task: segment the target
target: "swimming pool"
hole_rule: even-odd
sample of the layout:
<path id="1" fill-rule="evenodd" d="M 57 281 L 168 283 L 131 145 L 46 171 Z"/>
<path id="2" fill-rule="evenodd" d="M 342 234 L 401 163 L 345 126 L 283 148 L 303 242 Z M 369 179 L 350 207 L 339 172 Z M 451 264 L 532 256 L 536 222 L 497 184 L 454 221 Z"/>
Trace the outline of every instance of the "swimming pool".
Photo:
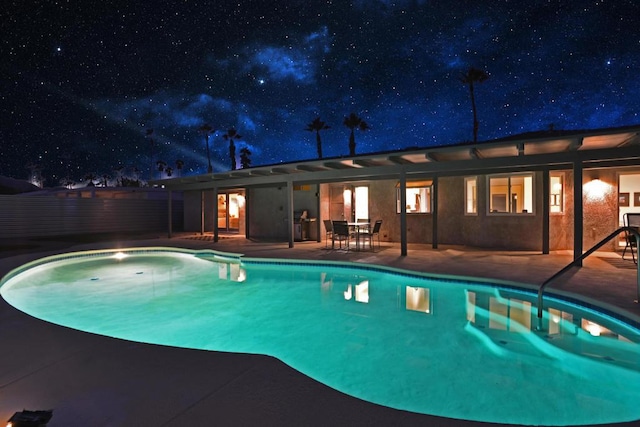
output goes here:
<path id="1" fill-rule="evenodd" d="M 626 324 L 611 313 L 602 314 L 559 299 L 545 298 L 544 332 L 536 331 L 536 294 L 506 282 L 490 286 L 482 281 L 439 277 L 368 265 L 253 259 L 218 253 L 161 248 L 140 248 L 120 251 L 93 251 L 46 258 L 16 269 L 3 278 L 0 293 L 7 302 L 32 316 L 79 330 L 142 342 L 219 351 L 267 354 L 336 389 L 365 400 L 403 410 L 469 420 L 508 423 L 556 425 L 619 422 L 639 419 L 640 375 L 640 332 L 636 325 Z"/>

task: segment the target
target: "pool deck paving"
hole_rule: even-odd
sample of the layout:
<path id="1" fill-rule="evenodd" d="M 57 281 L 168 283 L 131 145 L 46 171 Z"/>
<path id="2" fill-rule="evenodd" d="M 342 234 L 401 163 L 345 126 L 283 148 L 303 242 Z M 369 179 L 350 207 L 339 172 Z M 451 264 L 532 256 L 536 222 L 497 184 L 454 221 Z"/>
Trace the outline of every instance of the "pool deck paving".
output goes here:
<path id="1" fill-rule="evenodd" d="M 193 350 L 138 343 L 91 334 L 51 324 L 22 313 L 0 299 L 0 423 L 21 410 L 53 410 L 53 417 L 47 427 L 104 426 L 408 426 L 486 426 L 491 424 L 411 413 L 374 404 L 346 395 L 312 379 L 270 356 Z M 224 235 L 215 243 L 210 234 L 180 233 L 170 238 L 156 234 L 144 234 L 120 238 L 116 236 L 74 237 L 47 239 L 0 240 L 0 276 L 29 261 L 46 256 L 75 251 L 132 247 L 176 247 L 194 249 L 210 249 L 243 254 L 248 257 L 347 261 L 390 266 L 415 271 L 511 281 L 537 286 L 572 261 L 571 251 L 560 251 L 551 253 L 500 251 L 445 245 L 433 250 L 429 245 L 408 245 L 408 256 L 401 256 L 399 245 L 385 242 L 374 252 L 325 249 L 325 242 L 296 242 L 291 249 L 287 243 L 250 241 L 241 237 Z M 583 267 L 573 269 L 548 286 L 549 291 L 573 294 L 586 301 L 596 301 L 636 322 L 640 322 L 635 264 L 621 260 L 619 253 L 597 252 L 585 260 Z M 631 426 L 639 422 L 609 424 Z"/>

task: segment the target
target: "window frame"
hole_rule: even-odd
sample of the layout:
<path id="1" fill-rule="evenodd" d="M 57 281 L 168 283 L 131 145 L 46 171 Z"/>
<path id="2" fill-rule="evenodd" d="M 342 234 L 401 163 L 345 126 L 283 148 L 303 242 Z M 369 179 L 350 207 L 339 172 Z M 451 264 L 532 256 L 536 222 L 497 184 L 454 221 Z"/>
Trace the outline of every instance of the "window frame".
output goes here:
<path id="1" fill-rule="evenodd" d="M 563 215 L 565 212 L 565 191 L 566 187 L 565 178 L 565 172 L 551 172 L 549 178 L 549 213 L 552 215 Z M 558 192 L 553 190 L 554 185 L 553 180 L 555 178 L 559 179 L 560 188 Z M 557 205 L 559 210 L 555 211 L 552 208 Z M 558 204 L 553 204 L 554 200 L 556 195 L 558 200 L 555 200 Z"/>
<path id="2" fill-rule="evenodd" d="M 487 200 L 486 207 L 486 214 L 489 216 L 534 216 L 536 213 L 535 205 L 536 197 L 535 199 L 536 191 L 535 181 L 536 175 L 534 171 L 528 172 L 521 172 L 486 175 L 486 182 L 487 186 L 486 193 Z M 513 201 L 513 196 L 505 198 L 506 211 L 502 211 L 492 210 L 492 196 L 496 193 L 492 193 L 492 179 L 507 179 L 507 196 L 512 195 L 518 195 L 511 190 L 515 185 L 512 184 L 512 178 L 530 178 L 530 201 L 531 211 L 524 211 L 524 209 L 513 211 L 512 205 Z M 527 182 L 523 180 L 523 189 L 522 191 L 523 205 L 527 206 L 526 193 Z"/>
<path id="3" fill-rule="evenodd" d="M 420 199 L 420 205 L 424 204 L 424 211 L 410 210 L 406 208 L 406 214 L 411 215 L 418 215 L 433 214 L 433 180 L 422 180 L 420 181 L 407 181 L 406 186 L 407 197 L 406 199 L 409 206 L 412 204 L 409 203 L 410 195 L 408 194 L 411 190 L 415 201 L 415 189 L 424 190 L 424 192 Z M 396 214 L 401 214 L 400 198 L 400 186 L 398 182 L 396 186 Z"/>
<path id="4" fill-rule="evenodd" d="M 470 176 L 468 177 L 464 177 L 464 214 L 471 216 L 478 216 L 478 176 Z M 470 200 L 469 197 L 469 186 L 468 184 L 473 181 L 476 185 L 472 186 L 473 194 Z M 472 210 L 469 210 L 470 202 Z"/>

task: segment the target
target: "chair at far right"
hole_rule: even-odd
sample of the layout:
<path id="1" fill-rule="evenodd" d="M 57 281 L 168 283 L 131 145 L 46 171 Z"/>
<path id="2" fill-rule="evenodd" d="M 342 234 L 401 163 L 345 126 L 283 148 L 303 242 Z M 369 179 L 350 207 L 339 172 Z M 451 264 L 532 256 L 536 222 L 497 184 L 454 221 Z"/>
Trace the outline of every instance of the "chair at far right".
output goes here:
<path id="1" fill-rule="evenodd" d="M 635 235 L 629 231 L 625 231 L 625 247 L 622 254 L 622 259 L 624 259 L 627 250 L 629 250 L 631 254 L 633 262 L 637 264 L 637 254 L 638 242 Z M 630 227 L 634 228 L 640 232 L 640 213 L 625 213 L 623 216 L 623 225 L 626 227 Z"/>
<path id="2" fill-rule="evenodd" d="M 369 239 L 370 248 L 375 251 L 374 239 L 377 235 L 378 245 L 378 249 L 380 249 L 380 237 L 379 239 L 381 225 L 383 220 L 376 220 L 372 228 L 366 231 L 361 232 L 358 237 L 363 239 L 363 245 Z"/>

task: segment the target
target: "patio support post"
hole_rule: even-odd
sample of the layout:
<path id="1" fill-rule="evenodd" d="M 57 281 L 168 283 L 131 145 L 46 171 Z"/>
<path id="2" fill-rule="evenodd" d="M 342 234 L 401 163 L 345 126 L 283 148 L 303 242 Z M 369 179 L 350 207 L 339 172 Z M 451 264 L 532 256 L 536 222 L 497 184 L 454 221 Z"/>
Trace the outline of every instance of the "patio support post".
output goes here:
<path id="1" fill-rule="evenodd" d="M 438 246 L 438 176 L 434 174 L 433 178 L 432 189 L 433 187 L 432 202 L 432 248 L 437 250 Z"/>
<path id="2" fill-rule="evenodd" d="M 580 267 L 582 266 L 582 260 L 579 259 L 583 251 L 583 171 L 583 167 L 580 160 L 576 160 L 573 164 L 574 207 L 574 243 L 573 248 L 575 264 L 573 265 Z"/>
<path id="3" fill-rule="evenodd" d="M 320 244 L 322 240 L 321 237 L 321 206 L 320 189 L 320 185 L 318 182 L 316 185 L 316 213 L 317 211 L 316 218 L 317 216 L 316 223 L 316 233 L 317 237 L 316 241 Z"/>
<path id="4" fill-rule="evenodd" d="M 168 207 L 168 238 L 172 238 L 172 190 L 168 189 L 167 193 Z"/>
<path id="5" fill-rule="evenodd" d="M 287 208 L 287 220 L 288 236 L 289 248 L 294 248 L 294 217 L 293 208 L 294 210 L 293 201 L 293 184 L 291 179 L 288 179 L 286 188 Z"/>
<path id="6" fill-rule="evenodd" d="M 250 190 L 251 189 L 247 188 L 245 190 L 245 238 L 248 239 L 250 238 L 250 220 L 251 216 L 250 203 L 250 198 L 249 194 Z"/>
<path id="7" fill-rule="evenodd" d="M 219 239 L 218 218 L 218 190 L 217 186 L 214 186 L 213 191 L 213 241 L 218 243 Z"/>
<path id="8" fill-rule="evenodd" d="M 407 228 L 406 205 L 406 173 L 403 167 L 400 173 L 400 221 L 401 249 L 401 256 L 407 256 Z"/>
<path id="9" fill-rule="evenodd" d="M 550 206 L 550 172 L 547 168 L 542 171 L 542 192 L 543 196 L 542 211 L 542 254 L 549 254 L 550 250 Z"/>
<path id="10" fill-rule="evenodd" d="M 205 210 L 205 194 L 204 190 L 201 190 L 200 207 L 201 212 L 200 223 L 200 234 L 204 236 L 204 232 Z"/>

